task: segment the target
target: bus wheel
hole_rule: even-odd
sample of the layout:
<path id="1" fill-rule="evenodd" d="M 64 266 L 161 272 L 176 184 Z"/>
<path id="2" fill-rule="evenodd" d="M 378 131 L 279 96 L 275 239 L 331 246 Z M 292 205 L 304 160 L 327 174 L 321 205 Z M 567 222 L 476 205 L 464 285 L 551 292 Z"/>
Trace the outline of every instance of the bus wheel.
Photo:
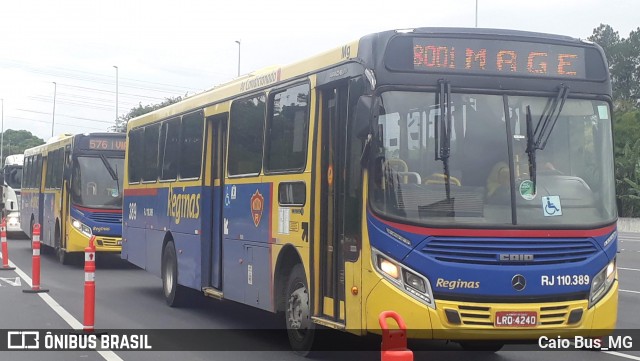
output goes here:
<path id="1" fill-rule="evenodd" d="M 60 229 L 56 227 L 55 240 L 55 245 L 54 250 L 58 259 L 59 263 L 66 265 L 70 264 L 72 256 L 66 252 L 62 247 L 61 242 L 61 238 L 59 230 Z"/>
<path id="2" fill-rule="evenodd" d="M 315 337 L 315 326 L 311 319 L 310 300 L 309 291 L 303 266 L 298 263 L 292 270 L 287 285 L 287 296 L 285 313 L 287 330 L 288 336 L 292 349 L 299 354 L 305 356 L 309 354 Z"/>
<path id="3" fill-rule="evenodd" d="M 461 347 L 466 351 L 472 351 L 489 352 L 493 353 L 498 351 L 502 349 L 505 344 L 500 342 L 482 341 L 469 341 L 467 342 L 460 342 Z"/>
<path id="4" fill-rule="evenodd" d="M 33 249 L 33 233 L 34 219 L 32 216 L 30 223 L 29 234 L 29 238 L 31 242 L 30 241 L 32 251 Z"/>
<path id="5" fill-rule="evenodd" d="M 187 290 L 182 286 L 178 285 L 178 271 L 175 247 L 173 242 L 168 242 L 165 246 L 163 254 L 161 274 L 163 285 L 163 293 L 167 304 L 172 307 L 177 307 L 182 305 L 185 303 Z"/>

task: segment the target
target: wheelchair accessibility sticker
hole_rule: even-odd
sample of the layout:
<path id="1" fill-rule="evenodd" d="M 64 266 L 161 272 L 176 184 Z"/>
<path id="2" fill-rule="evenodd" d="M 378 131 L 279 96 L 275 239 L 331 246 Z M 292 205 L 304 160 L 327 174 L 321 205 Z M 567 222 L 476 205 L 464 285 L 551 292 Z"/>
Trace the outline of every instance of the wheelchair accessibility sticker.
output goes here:
<path id="1" fill-rule="evenodd" d="M 560 196 L 543 196 L 542 199 L 543 212 L 545 217 L 550 216 L 561 216 L 562 212 L 560 200 Z"/>

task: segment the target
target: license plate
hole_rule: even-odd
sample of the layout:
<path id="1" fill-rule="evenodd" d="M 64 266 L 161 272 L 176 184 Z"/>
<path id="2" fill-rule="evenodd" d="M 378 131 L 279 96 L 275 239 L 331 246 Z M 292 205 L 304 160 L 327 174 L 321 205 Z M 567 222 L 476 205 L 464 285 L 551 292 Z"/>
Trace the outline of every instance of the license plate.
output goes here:
<path id="1" fill-rule="evenodd" d="M 538 317 L 537 312 L 533 311 L 499 311 L 495 313 L 495 318 L 494 327 L 533 327 L 537 326 Z"/>

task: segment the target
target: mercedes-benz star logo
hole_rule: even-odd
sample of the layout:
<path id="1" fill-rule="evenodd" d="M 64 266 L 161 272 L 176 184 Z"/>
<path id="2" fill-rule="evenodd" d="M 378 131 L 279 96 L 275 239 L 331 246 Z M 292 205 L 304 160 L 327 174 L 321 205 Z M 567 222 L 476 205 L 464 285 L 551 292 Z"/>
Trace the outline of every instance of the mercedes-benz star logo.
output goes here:
<path id="1" fill-rule="evenodd" d="M 522 291 L 526 286 L 526 280 L 524 276 L 519 274 L 516 274 L 512 279 L 511 283 L 513 287 L 516 291 Z"/>

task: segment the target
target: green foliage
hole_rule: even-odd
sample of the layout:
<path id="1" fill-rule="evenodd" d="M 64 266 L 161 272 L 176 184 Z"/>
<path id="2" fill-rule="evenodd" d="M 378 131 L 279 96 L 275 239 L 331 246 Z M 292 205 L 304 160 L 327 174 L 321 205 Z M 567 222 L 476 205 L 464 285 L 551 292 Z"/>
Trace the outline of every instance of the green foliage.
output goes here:
<path id="1" fill-rule="evenodd" d="M 130 110 L 127 114 L 118 118 L 115 123 L 110 130 L 117 132 L 125 132 L 128 121 L 132 119 L 145 114 L 175 103 L 181 101 L 184 97 L 178 96 L 176 97 L 171 97 L 167 98 L 159 104 L 148 104 L 144 106 L 140 103 L 135 107 Z"/>
<path id="2" fill-rule="evenodd" d="M 602 24 L 594 30 L 593 35 L 588 39 L 599 44 L 605 52 L 609 66 L 612 81 L 614 110 L 613 119 L 613 126 L 616 190 L 619 215 L 623 217 L 640 217 L 640 108 L 638 100 L 640 99 L 640 28 L 631 32 L 627 38 L 623 38 L 609 25 Z"/>
<path id="3" fill-rule="evenodd" d="M 26 130 L 13 130 L 9 129 L 4 132 L 3 139 L 3 148 L 2 152 L 4 157 L 15 154 L 22 154 L 24 150 L 39 145 L 46 143 L 44 140 L 35 136 L 30 132 Z"/>

